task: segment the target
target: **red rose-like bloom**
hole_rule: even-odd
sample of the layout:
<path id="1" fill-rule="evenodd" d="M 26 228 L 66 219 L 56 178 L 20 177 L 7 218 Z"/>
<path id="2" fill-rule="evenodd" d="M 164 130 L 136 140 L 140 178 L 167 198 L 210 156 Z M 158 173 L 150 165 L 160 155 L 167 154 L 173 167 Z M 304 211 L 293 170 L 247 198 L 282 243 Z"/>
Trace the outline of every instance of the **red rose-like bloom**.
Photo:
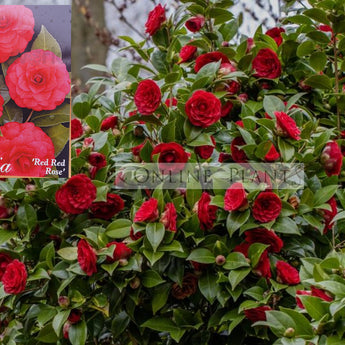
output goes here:
<path id="1" fill-rule="evenodd" d="M 27 272 L 24 264 L 16 259 L 7 265 L 7 266 L 2 278 L 2 282 L 4 286 L 4 291 L 9 294 L 18 294 L 25 290 L 26 283 L 27 279 Z"/>
<path id="2" fill-rule="evenodd" d="M 246 54 L 248 54 L 254 46 L 255 45 L 254 40 L 253 38 L 248 38 L 247 41 Z"/>
<path id="3" fill-rule="evenodd" d="M 58 189 L 55 195 L 56 202 L 61 210 L 67 213 L 74 214 L 80 214 L 90 207 L 92 203 L 96 197 L 96 188 L 92 182 L 89 177 L 84 174 L 78 174 L 73 176 L 64 184 Z"/>
<path id="4" fill-rule="evenodd" d="M 233 103 L 231 101 L 227 101 L 226 103 L 221 106 L 221 117 L 225 117 L 226 116 L 230 113 L 233 108 Z"/>
<path id="5" fill-rule="evenodd" d="M 298 307 L 302 309 L 304 309 L 304 306 L 301 300 L 298 296 L 304 295 L 309 296 L 311 296 L 311 291 L 301 290 L 297 290 L 296 293 L 296 302 Z"/>
<path id="6" fill-rule="evenodd" d="M 158 207 L 158 203 L 157 199 L 153 198 L 148 199 L 150 200 L 144 202 L 140 207 L 136 213 L 134 218 L 134 222 L 153 222 L 158 219 L 159 214 Z"/>
<path id="7" fill-rule="evenodd" d="M 311 295 L 317 297 L 318 297 L 328 302 L 334 301 L 333 300 L 334 298 L 328 294 L 328 293 L 321 289 L 316 288 L 313 286 L 311 286 Z"/>
<path id="8" fill-rule="evenodd" d="M 325 209 L 323 211 L 322 209 L 324 221 L 325 223 L 323 233 L 325 234 L 329 231 L 327 230 L 331 230 L 333 225 L 332 221 L 333 219 L 337 214 L 337 203 L 335 198 L 333 196 L 327 203 L 331 206 L 331 210 L 330 211 Z"/>
<path id="9" fill-rule="evenodd" d="M 196 60 L 194 69 L 196 73 L 204 66 L 209 63 L 221 61 L 221 63 L 230 63 L 230 61 L 226 55 L 220 52 L 209 52 L 211 53 L 206 53 L 199 56 Z"/>
<path id="10" fill-rule="evenodd" d="M 97 272 L 97 267 L 96 265 L 97 261 L 97 257 L 94 249 L 86 240 L 82 239 L 78 242 L 78 248 L 77 253 L 78 255 L 77 259 L 79 264 L 81 268 L 88 276 L 92 276 L 93 274 Z"/>
<path id="11" fill-rule="evenodd" d="M 32 38 L 34 33 L 34 25 L 35 23 L 32 11 L 28 8 L 22 5 L 13 5 L 9 6 L 0 6 L 0 19 L 1 17 L 0 26 L 0 63 L 3 63 L 11 57 L 23 52 Z"/>
<path id="12" fill-rule="evenodd" d="M 66 66 L 60 58 L 50 51 L 46 51 L 41 49 L 38 49 L 24 54 L 13 63 L 8 68 L 5 80 L 11 97 L 19 107 L 29 108 L 36 111 L 49 110 L 53 110 L 64 101 L 66 96 L 70 91 L 70 78 Z"/>
<path id="13" fill-rule="evenodd" d="M 198 281 L 197 277 L 193 274 L 191 273 L 187 273 L 183 278 L 182 282 L 182 286 L 181 286 L 177 283 L 173 284 L 171 293 L 174 298 L 181 300 L 186 298 L 190 296 L 196 292 L 197 290 Z"/>
<path id="14" fill-rule="evenodd" d="M 230 160 L 231 159 L 231 155 L 230 154 L 221 152 L 219 155 L 218 162 L 222 163 Z"/>
<path id="15" fill-rule="evenodd" d="M 273 50 L 266 48 L 260 50 L 252 62 L 252 67 L 254 71 L 254 76 L 257 77 L 271 79 L 275 79 L 281 75 L 281 64 L 277 55 Z"/>
<path id="16" fill-rule="evenodd" d="M 72 119 L 71 122 L 71 138 L 72 140 L 80 137 L 83 133 L 83 129 L 81 121 L 78 119 Z"/>
<path id="17" fill-rule="evenodd" d="M 242 184 L 243 183 L 236 182 L 228 188 L 225 194 L 224 199 L 224 209 L 228 211 L 234 211 L 239 209 L 247 205 L 247 202 L 246 193 Z"/>
<path id="18" fill-rule="evenodd" d="M 159 30 L 162 24 L 162 23 L 166 21 L 165 8 L 160 4 L 159 4 L 149 13 L 147 21 L 145 25 L 146 29 L 146 33 L 147 33 L 152 36 L 153 35 Z"/>
<path id="19" fill-rule="evenodd" d="M 91 152 L 93 153 L 90 153 L 88 160 L 91 165 L 94 166 L 99 169 L 106 166 L 107 164 L 106 157 L 104 154 L 96 152 Z"/>
<path id="20" fill-rule="evenodd" d="M 3 108 L 4 100 L 2 96 L 0 94 L 0 118 L 2 116 L 3 112 Z"/>
<path id="21" fill-rule="evenodd" d="M 186 21 L 185 25 L 189 31 L 193 32 L 193 33 L 197 32 L 204 26 L 205 22 L 205 18 L 201 15 L 196 15 L 198 16 L 193 17 Z"/>
<path id="22" fill-rule="evenodd" d="M 131 150 L 133 154 L 133 155 L 138 156 L 140 156 L 140 152 L 143 147 L 144 147 L 145 143 L 144 141 L 143 143 L 132 148 L 131 149 Z"/>
<path id="23" fill-rule="evenodd" d="M 248 158 L 246 155 L 245 151 L 242 149 L 238 148 L 238 146 L 242 146 L 247 145 L 242 137 L 235 137 L 231 143 L 231 152 L 232 158 L 235 162 L 240 163 L 242 163 L 247 162 Z"/>
<path id="24" fill-rule="evenodd" d="M 288 115 L 284 112 L 279 112 L 277 111 L 273 113 L 276 117 L 276 126 L 278 133 L 279 134 L 285 137 L 287 137 L 296 140 L 300 140 L 300 135 L 301 131 L 300 130 L 297 126 L 294 120 Z"/>
<path id="25" fill-rule="evenodd" d="M 270 149 L 267 153 L 264 158 L 265 161 L 270 162 L 274 161 L 280 158 L 280 154 L 279 153 L 276 149 L 274 145 L 272 144 Z"/>
<path id="26" fill-rule="evenodd" d="M 117 124 L 118 120 L 118 117 L 114 115 L 113 115 L 104 119 L 101 124 L 101 131 L 106 131 L 106 130 L 114 128 Z"/>
<path id="27" fill-rule="evenodd" d="M 70 322 L 65 322 L 63 326 L 63 335 L 64 339 L 69 339 L 69 330 L 71 326 Z"/>
<path id="28" fill-rule="evenodd" d="M 169 231 L 176 232 L 177 230 L 176 226 L 176 222 L 177 216 L 176 209 L 173 203 L 170 202 L 165 205 L 165 209 L 161 216 L 160 221 L 165 227 L 165 229 Z"/>
<path id="29" fill-rule="evenodd" d="M 161 92 L 159 86 L 152 80 L 148 79 L 140 82 L 135 93 L 134 97 L 134 101 L 137 107 L 140 114 L 143 115 L 150 115 L 159 107 L 161 100 Z"/>
<path id="30" fill-rule="evenodd" d="M 130 232 L 130 238 L 134 241 L 135 241 L 141 238 L 143 235 L 140 231 L 135 233 L 134 232 L 133 227 L 131 227 Z"/>
<path id="31" fill-rule="evenodd" d="M 271 29 L 270 29 L 266 32 L 266 36 L 267 35 L 274 39 L 278 46 L 280 46 L 283 41 L 283 39 L 281 35 L 281 33 L 285 32 L 285 29 L 276 27 Z"/>
<path id="32" fill-rule="evenodd" d="M 0 253 L 0 281 L 2 281 L 2 278 L 4 274 L 9 263 L 11 263 L 13 260 L 8 254 L 4 253 Z"/>
<path id="33" fill-rule="evenodd" d="M 195 126 L 206 128 L 220 120 L 221 114 L 221 103 L 219 99 L 212 93 L 200 90 L 194 92 L 185 105 L 185 110 L 188 117 L 191 123 Z"/>
<path id="34" fill-rule="evenodd" d="M 278 195 L 272 192 L 265 191 L 260 193 L 254 202 L 252 211 L 253 217 L 257 220 L 262 223 L 270 222 L 278 217 L 281 211 L 282 207 L 282 203 Z"/>
<path id="35" fill-rule="evenodd" d="M 327 175 L 327 176 L 338 175 L 340 174 L 343 160 L 343 158 L 341 150 L 337 142 L 336 141 L 332 141 L 332 142 L 327 143 L 321 154 L 321 164 L 322 162 L 324 168 Z"/>
<path id="36" fill-rule="evenodd" d="M 278 261 L 276 264 L 277 277 L 277 281 L 280 283 L 290 285 L 296 285 L 300 283 L 299 271 L 287 263 L 283 261 Z"/>
<path id="37" fill-rule="evenodd" d="M 30 122 L 26 123 L 9 122 L 0 128 L 2 135 L 0 138 L 0 157 L 3 158 L 1 162 L 11 164 L 11 170 L 7 172 L 14 176 L 19 176 L 42 177 L 46 175 L 47 168 L 52 168 L 51 163 L 52 159 L 55 159 L 54 148 L 52 141 L 48 135 L 44 133 L 42 129 Z M 39 159 L 39 161 L 49 161 L 47 166 L 34 165 L 34 159 Z"/>
<path id="38" fill-rule="evenodd" d="M 251 230 L 245 232 L 245 239 L 248 243 L 252 244 L 253 243 L 260 243 L 270 245 L 267 249 L 268 250 L 266 251 L 279 253 L 283 247 L 283 242 L 272 230 L 268 230 L 264 228 L 260 228 Z"/>
<path id="39" fill-rule="evenodd" d="M 211 139 L 213 143 L 213 145 L 206 145 L 195 147 L 195 152 L 199 157 L 203 159 L 207 159 L 210 158 L 213 152 L 216 145 L 215 141 L 213 136 L 211 136 Z"/>
<path id="40" fill-rule="evenodd" d="M 151 154 L 151 157 L 156 154 L 159 154 L 158 162 L 159 164 L 159 168 L 163 174 L 176 173 L 184 169 L 185 163 L 187 163 L 189 157 L 182 146 L 174 142 L 169 143 L 162 143 L 155 146 Z"/>
<path id="41" fill-rule="evenodd" d="M 265 312 L 271 310 L 273 310 L 268 306 L 262 306 L 254 308 L 244 310 L 244 313 L 247 319 L 248 319 L 252 322 L 262 321 L 266 321 L 266 316 Z"/>
<path id="42" fill-rule="evenodd" d="M 325 32 L 332 32 L 333 34 L 333 30 L 329 25 L 321 24 L 317 27 L 320 31 Z"/>
<path id="43" fill-rule="evenodd" d="M 72 324 L 78 323 L 81 319 L 82 313 L 79 309 L 72 309 L 68 317 L 68 321 Z"/>
<path id="44" fill-rule="evenodd" d="M 197 204 L 197 213 L 200 224 L 201 229 L 203 230 L 207 230 L 212 229 L 215 221 L 216 220 L 217 206 L 214 205 L 210 205 L 211 199 L 210 195 L 206 192 L 203 192 L 201 197 Z"/>
<path id="45" fill-rule="evenodd" d="M 107 220 L 111 219 L 114 215 L 120 212 L 124 207 L 124 201 L 119 195 L 111 193 L 107 193 L 107 200 L 105 203 L 104 201 L 100 202 L 93 202 L 91 205 L 90 209 L 94 217 L 103 219 Z"/>
<path id="46" fill-rule="evenodd" d="M 111 257 L 107 256 L 107 261 L 109 262 L 113 262 L 117 261 L 121 259 L 125 259 L 129 258 L 132 252 L 133 251 L 129 248 L 127 246 L 125 243 L 121 242 L 111 241 L 113 242 L 109 242 L 106 246 L 108 248 L 113 245 L 115 245 L 116 246 L 113 253 L 113 257 Z"/>
<path id="47" fill-rule="evenodd" d="M 182 47 L 179 53 L 180 60 L 179 63 L 187 62 L 193 60 L 195 56 L 197 51 L 197 47 L 195 46 L 187 45 L 183 47 Z"/>
<path id="48" fill-rule="evenodd" d="M 174 97 L 172 98 L 167 98 L 165 102 L 165 105 L 168 107 L 176 106 L 178 102 L 176 98 Z"/>

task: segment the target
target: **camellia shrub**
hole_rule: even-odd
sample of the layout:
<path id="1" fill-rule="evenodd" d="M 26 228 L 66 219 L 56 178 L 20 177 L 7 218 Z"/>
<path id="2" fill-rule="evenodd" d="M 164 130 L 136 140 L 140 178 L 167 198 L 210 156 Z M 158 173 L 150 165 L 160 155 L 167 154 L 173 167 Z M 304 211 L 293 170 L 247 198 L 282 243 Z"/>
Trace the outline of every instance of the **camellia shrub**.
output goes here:
<path id="1" fill-rule="evenodd" d="M 309 1 L 310 6 L 283 18 L 279 26 L 264 32 L 260 26 L 252 38 L 238 37 L 238 26 L 242 23 L 231 14 L 232 2 L 227 0 L 185 0 L 169 19 L 163 6 L 158 5 L 150 12 L 146 25 L 147 41 L 136 42 L 130 37 L 121 37 L 143 58 L 141 65 L 119 56 L 109 68 L 95 64 L 86 67 L 100 71 L 100 77 L 92 79 L 89 93 L 77 96 L 73 101 L 72 142 L 72 177 L 67 180 L 37 179 L 8 179 L 0 182 L 1 196 L 0 262 L 1 338 L 3 344 L 147 344 L 344 345 L 345 299 L 344 209 L 343 170 L 345 97 L 343 91 L 345 64 L 345 8 L 342 0 Z M 272 177 L 263 179 L 265 163 L 270 167 L 301 166 L 304 183 L 285 187 Z M 166 188 L 166 179 L 178 174 L 190 164 L 199 172 L 213 166 L 209 184 L 194 178 L 175 188 Z M 155 166 L 164 176 L 158 185 L 140 188 L 140 178 L 129 189 L 130 175 L 146 166 Z M 253 179 L 236 178 L 224 185 L 228 164 L 252 173 Z"/>

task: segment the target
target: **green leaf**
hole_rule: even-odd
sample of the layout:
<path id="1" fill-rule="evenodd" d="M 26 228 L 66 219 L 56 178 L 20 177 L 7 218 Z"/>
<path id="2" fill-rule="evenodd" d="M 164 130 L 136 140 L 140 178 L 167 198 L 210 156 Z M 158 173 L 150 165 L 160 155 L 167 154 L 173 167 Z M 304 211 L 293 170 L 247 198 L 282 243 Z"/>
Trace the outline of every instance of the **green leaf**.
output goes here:
<path id="1" fill-rule="evenodd" d="M 323 52 L 314 52 L 310 57 L 310 64 L 317 72 L 322 71 L 323 71 L 327 62 L 327 57 L 325 53 Z"/>
<path id="2" fill-rule="evenodd" d="M 315 284 L 316 286 L 328 291 L 333 294 L 337 297 L 340 298 L 344 298 L 345 296 L 345 282 L 343 283 L 336 281 L 326 280 L 328 281 L 324 281 L 318 282 Z"/>
<path id="3" fill-rule="evenodd" d="M 315 20 L 318 22 L 329 25 L 330 23 L 327 17 L 327 13 L 324 11 L 318 8 L 312 8 L 304 11 L 303 14 L 314 20 Z"/>
<path id="4" fill-rule="evenodd" d="M 142 283 L 144 287 L 151 288 L 161 284 L 165 282 L 157 272 L 153 270 L 148 270 L 142 274 Z"/>
<path id="5" fill-rule="evenodd" d="M 288 234 L 293 234 L 300 235 L 300 234 L 299 230 L 295 221 L 288 217 L 279 217 L 275 223 L 274 222 L 273 228 L 276 232 Z"/>
<path id="6" fill-rule="evenodd" d="M 316 191 L 314 197 L 314 205 L 315 207 L 323 204 L 329 201 L 331 198 L 336 192 L 338 188 L 338 185 L 331 185 L 324 187 Z"/>
<path id="7" fill-rule="evenodd" d="M 244 224 L 246 223 L 249 218 L 250 214 L 250 210 L 247 210 L 243 212 L 238 212 L 234 211 L 230 212 L 227 218 L 226 222 L 226 226 L 229 233 L 230 237 Z"/>
<path id="8" fill-rule="evenodd" d="M 327 341 L 326 345 L 345 345 L 345 339 L 341 339 L 337 336 L 329 336 L 331 337 L 327 337 Z"/>
<path id="9" fill-rule="evenodd" d="M 82 69 L 89 69 L 94 70 L 100 72 L 110 73 L 107 67 L 103 65 L 97 64 L 88 64 L 84 66 L 83 65 Z"/>
<path id="10" fill-rule="evenodd" d="M 288 315 L 282 312 L 278 311 L 270 311 L 266 312 L 267 323 L 272 331 L 276 336 L 280 337 L 284 336 L 285 331 L 287 328 L 291 328 L 295 329 L 296 325 L 293 319 Z"/>
<path id="11" fill-rule="evenodd" d="M 295 328 L 295 337 L 311 338 L 314 336 L 314 332 L 312 327 L 308 319 L 300 313 L 298 311 L 294 310 L 288 308 L 280 307 L 280 310 L 286 314 L 288 314 L 295 322 L 296 327 Z"/>
<path id="12" fill-rule="evenodd" d="M 329 313 L 329 309 L 327 304 L 328 303 L 317 297 L 311 296 L 300 295 L 299 298 L 300 298 L 303 305 L 308 313 L 314 320 L 318 320 L 322 319 L 325 315 Z"/>
<path id="13" fill-rule="evenodd" d="M 69 334 L 69 339 L 72 345 L 83 345 L 86 343 L 87 337 L 87 327 L 86 323 L 83 319 L 82 321 L 77 323 L 70 326 L 68 334 Z"/>
<path id="14" fill-rule="evenodd" d="M 17 122 L 22 123 L 23 121 L 23 109 L 19 107 L 11 100 L 3 106 L 3 114 L 1 118 L 1 119 L 3 123 L 10 122 Z"/>
<path id="15" fill-rule="evenodd" d="M 323 89 L 331 89 L 332 87 L 332 83 L 330 78 L 324 74 L 322 75 L 316 74 L 318 75 L 315 75 L 311 76 L 304 81 L 305 84 L 314 88 Z"/>
<path id="16" fill-rule="evenodd" d="M 166 53 L 159 50 L 156 50 L 151 56 L 151 60 L 152 64 L 156 69 L 159 73 L 166 74 L 168 73 L 168 68 L 166 58 Z"/>
<path id="17" fill-rule="evenodd" d="M 41 112 L 37 113 L 31 118 L 31 122 L 33 122 L 36 126 L 41 127 L 47 127 L 63 123 L 68 123 L 70 120 L 70 104 L 66 103 L 63 103 L 62 105 L 58 107 L 54 110 L 47 112 Z"/>
<path id="18" fill-rule="evenodd" d="M 155 287 L 153 293 L 152 304 L 152 308 L 153 314 L 156 314 L 159 310 L 165 306 L 169 296 L 170 292 L 171 285 L 170 283 L 166 283 Z"/>
<path id="19" fill-rule="evenodd" d="M 285 111 L 285 106 L 282 100 L 275 96 L 267 95 L 264 97 L 263 104 L 263 105 L 265 112 L 273 118 L 275 118 L 274 112 L 277 111 Z"/>
<path id="20" fill-rule="evenodd" d="M 202 194 L 202 190 L 200 182 L 193 178 L 194 177 L 189 177 L 187 181 L 186 187 L 186 196 L 188 204 L 191 208 L 194 207 L 195 203 L 200 199 Z"/>
<path id="21" fill-rule="evenodd" d="M 294 157 L 295 153 L 295 148 L 285 140 L 280 137 L 278 137 L 278 145 L 279 151 L 281 154 L 284 160 L 284 161 L 288 161 L 292 159 Z"/>
<path id="22" fill-rule="evenodd" d="M 29 204 L 24 204 L 19 207 L 17 211 L 16 218 L 17 225 L 19 229 L 25 231 L 29 232 L 36 226 L 37 222 L 37 216 L 34 207 Z"/>
<path id="23" fill-rule="evenodd" d="M 41 342 L 46 343 L 52 344 L 56 344 L 58 340 L 58 338 L 56 334 L 53 329 L 52 324 L 50 323 L 40 330 L 39 334 L 38 335 L 35 339 L 36 339 Z"/>
<path id="24" fill-rule="evenodd" d="M 224 23 L 232 19 L 233 18 L 233 14 L 227 10 L 222 8 L 216 7 L 212 7 L 209 12 L 210 17 L 215 19 L 214 23 L 216 25 Z"/>
<path id="25" fill-rule="evenodd" d="M 69 139 L 69 132 L 70 134 L 69 128 L 66 127 L 61 124 L 60 124 L 55 125 L 50 127 L 46 127 L 42 128 L 45 133 L 50 137 L 53 143 L 55 151 L 55 156 L 58 156 L 61 151 L 63 150 Z"/>
<path id="26" fill-rule="evenodd" d="M 45 27 L 44 25 L 41 26 L 41 30 L 40 32 L 35 40 L 32 45 L 31 50 L 40 49 L 50 51 L 60 58 L 62 58 L 62 54 L 60 45 L 57 41 L 49 32 Z"/>
<path id="27" fill-rule="evenodd" d="M 204 297 L 212 304 L 217 295 L 218 290 L 218 286 L 215 282 L 217 278 L 214 274 L 209 271 L 205 273 L 199 278 L 198 283 L 199 288 Z"/>
<path id="28" fill-rule="evenodd" d="M 303 42 L 298 46 L 296 54 L 300 58 L 304 57 L 304 56 L 312 54 L 314 52 L 315 44 L 313 41 L 309 40 Z"/>
<path id="29" fill-rule="evenodd" d="M 126 312 L 125 311 L 121 311 L 121 312 L 114 316 L 112 322 L 111 326 L 112 334 L 114 338 L 115 339 L 119 338 L 123 333 L 126 329 L 130 321 L 130 319 Z"/>
<path id="30" fill-rule="evenodd" d="M 73 112 L 78 118 L 82 119 L 86 117 L 89 113 L 91 109 L 91 105 L 89 101 L 88 95 L 84 93 L 81 94 L 73 98 L 73 104 L 72 108 Z"/>
<path id="31" fill-rule="evenodd" d="M 212 252 L 208 249 L 204 248 L 198 248 L 194 250 L 193 250 L 186 260 L 198 262 L 199 263 L 210 264 L 215 262 L 215 257 Z"/>
<path id="32" fill-rule="evenodd" d="M 232 252 L 226 257 L 226 261 L 224 265 L 222 267 L 225 269 L 233 270 L 238 268 L 245 267 L 250 267 L 249 263 L 247 262 L 246 258 L 242 253 L 236 252 Z"/>
<path id="33" fill-rule="evenodd" d="M 77 247 L 67 247 L 60 249 L 57 253 L 64 259 L 70 261 L 78 260 L 77 259 Z"/>
<path id="34" fill-rule="evenodd" d="M 115 239 L 128 237 L 129 236 L 132 223 L 129 219 L 117 219 L 108 225 L 106 229 L 106 235 L 111 238 L 115 238 Z"/>
<path id="35" fill-rule="evenodd" d="M 260 243 L 254 243 L 250 245 L 248 252 L 248 258 L 250 259 L 252 268 L 255 268 L 257 265 L 263 252 L 270 246 Z"/>
<path id="36" fill-rule="evenodd" d="M 162 128 L 161 135 L 162 141 L 166 143 L 173 142 L 175 141 L 175 134 L 176 120 L 174 120 L 170 122 Z"/>
<path id="37" fill-rule="evenodd" d="M 232 288 L 233 291 L 239 283 L 250 273 L 251 269 L 252 268 L 245 268 L 243 269 L 239 269 L 230 271 L 228 278 Z"/>
<path id="38" fill-rule="evenodd" d="M 146 227 L 146 236 L 152 247 L 155 253 L 163 239 L 165 234 L 165 228 L 163 224 L 161 223 L 148 223 Z"/>
<path id="39" fill-rule="evenodd" d="M 70 313 L 70 310 L 61 310 L 63 311 L 59 311 L 55 316 L 52 323 L 52 326 L 57 336 L 60 336 L 60 332 Z"/>

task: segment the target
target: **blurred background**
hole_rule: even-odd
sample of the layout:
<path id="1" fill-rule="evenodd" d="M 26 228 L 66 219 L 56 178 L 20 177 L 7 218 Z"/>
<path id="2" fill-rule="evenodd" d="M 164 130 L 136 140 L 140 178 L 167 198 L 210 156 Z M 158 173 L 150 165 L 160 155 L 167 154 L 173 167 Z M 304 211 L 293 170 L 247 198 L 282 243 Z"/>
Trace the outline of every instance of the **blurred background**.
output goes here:
<path id="1" fill-rule="evenodd" d="M 114 57 L 118 55 L 118 49 L 126 44 L 117 37 L 125 34 L 136 40 L 144 40 L 148 37 L 145 33 L 145 24 L 149 12 L 159 3 L 166 6 L 168 14 L 173 13 L 180 4 L 179 0 L 35 0 L 35 5 L 72 5 L 72 75 L 74 87 L 73 94 L 87 90 L 86 81 L 97 73 L 87 69 L 80 69 L 84 65 L 93 63 L 109 65 Z M 253 35 L 258 25 L 263 24 L 263 31 L 276 26 L 288 6 L 292 4 L 297 11 L 302 6 L 306 6 L 307 0 L 234 0 L 233 13 L 238 16 L 242 16 L 242 24 L 239 29 L 239 33 L 249 37 Z M 9 5 L 28 4 L 28 0 L 0 0 L 0 5 Z M 136 60 L 135 54 L 128 57 Z"/>

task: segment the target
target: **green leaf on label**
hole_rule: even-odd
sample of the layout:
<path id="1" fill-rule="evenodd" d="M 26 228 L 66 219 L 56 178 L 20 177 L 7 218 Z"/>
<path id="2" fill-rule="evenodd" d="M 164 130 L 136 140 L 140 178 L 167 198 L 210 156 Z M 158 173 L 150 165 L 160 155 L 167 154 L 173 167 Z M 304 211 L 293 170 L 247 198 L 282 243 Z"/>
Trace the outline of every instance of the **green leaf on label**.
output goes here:
<path id="1" fill-rule="evenodd" d="M 64 149 L 65 145 L 68 143 L 70 130 L 66 127 L 61 124 L 59 124 L 49 127 L 44 127 L 43 130 L 51 139 L 53 143 L 55 151 L 55 156 L 58 156 L 60 152 Z"/>
<path id="2" fill-rule="evenodd" d="M 49 32 L 45 27 L 46 26 L 42 25 L 41 30 L 37 37 L 33 43 L 31 49 L 32 50 L 38 49 L 47 50 L 52 52 L 57 56 L 61 58 L 62 58 L 62 54 L 60 45 L 57 41 Z"/>
<path id="3" fill-rule="evenodd" d="M 31 120 L 36 126 L 41 127 L 47 127 L 63 123 L 68 123 L 70 120 L 70 104 L 66 103 L 65 103 L 58 107 L 54 110 L 47 112 L 42 112 L 36 113 L 32 116 Z"/>

